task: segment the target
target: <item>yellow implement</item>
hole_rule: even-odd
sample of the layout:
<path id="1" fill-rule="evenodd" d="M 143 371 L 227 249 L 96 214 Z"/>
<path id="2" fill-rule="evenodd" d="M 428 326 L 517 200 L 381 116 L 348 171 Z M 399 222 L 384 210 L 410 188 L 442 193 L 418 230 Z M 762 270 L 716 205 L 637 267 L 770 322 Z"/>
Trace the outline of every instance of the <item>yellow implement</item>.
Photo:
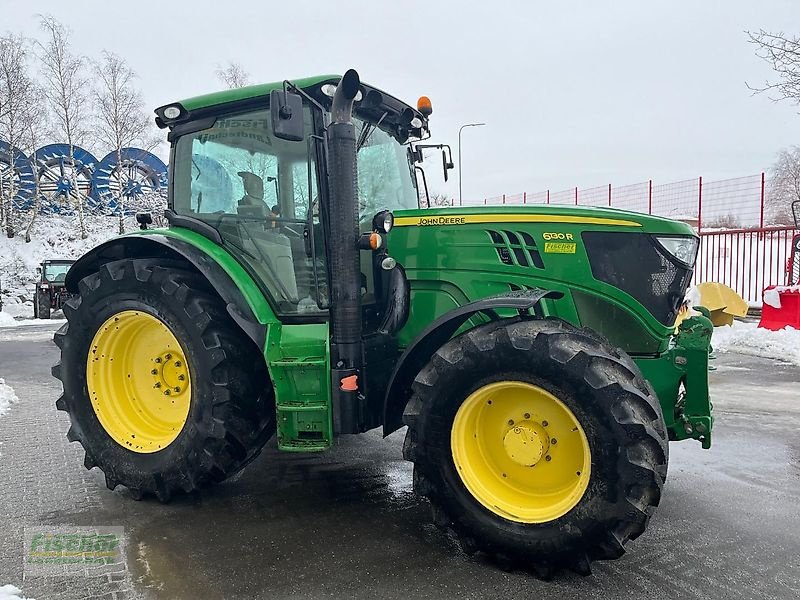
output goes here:
<path id="1" fill-rule="evenodd" d="M 748 304 L 736 291 L 724 284 L 715 282 L 700 283 L 696 288 L 700 297 L 700 304 L 709 310 L 711 320 L 714 326 L 732 325 L 734 318 L 747 316 Z"/>

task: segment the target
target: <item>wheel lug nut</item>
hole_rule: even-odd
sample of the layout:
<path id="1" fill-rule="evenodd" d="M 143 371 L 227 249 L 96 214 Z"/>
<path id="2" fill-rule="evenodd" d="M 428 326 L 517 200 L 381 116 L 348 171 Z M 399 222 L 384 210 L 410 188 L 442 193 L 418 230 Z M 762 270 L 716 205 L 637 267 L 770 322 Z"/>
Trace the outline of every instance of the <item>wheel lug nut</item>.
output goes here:
<path id="1" fill-rule="evenodd" d="M 548 422 L 546 421 L 542 421 L 542 425 L 543 427 L 547 427 L 548 426 Z"/>
<path id="2" fill-rule="evenodd" d="M 160 382 L 157 382 L 154 384 L 154 388 L 159 388 L 161 387 L 161 383 Z"/>
<path id="3" fill-rule="evenodd" d="M 545 458 L 545 460 L 549 462 L 550 460 L 551 462 L 552 458 L 550 455 L 546 455 Z"/>
<path id="4" fill-rule="evenodd" d="M 168 396 L 171 395 L 171 391 L 168 389 L 164 391 L 164 395 Z"/>
<path id="5" fill-rule="evenodd" d="M 183 375 L 179 375 L 178 378 L 179 381 L 183 381 L 185 380 L 185 376 Z"/>
<path id="6" fill-rule="evenodd" d="M 514 421 L 511 419 L 508 420 L 508 425 L 510 426 L 514 425 Z"/>
<path id="7" fill-rule="evenodd" d="M 550 443 L 554 445 L 557 444 L 557 439 L 553 438 L 554 439 L 551 439 Z"/>
<path id="8" fill-rule="evenodd" d="M 154 360 L 155 363 L 161 363 L 162 361 L 163 360 L 159 357 L 156 357 Z"/>
<path id="9" fill-rule="evenodd" d="M 525 413 L 524 415 L 524 419 L 530 419 L 530 413 Z"/>
<path id="10" fill-rule="evenodd" d="M 168 353 L 168 354 L 165 355 L 165 359 L 168 360 L 170 360 L 172 357 L 172 355 Z"/>
<path id="11" fill-rule="evenodd" d="M 174 390 L 177 394 L 178 393 L 181 391 L 181 388 L 176 386 L 175 388 L 174 386 Z"/>
<path id="12" fill-rule="evenodd" d="M 182 365 L 181 361 L 175 361 L 175 364 L 174 362 L 175 367 L 179 367 L 182 366 Z"/>
<path id="13" fill-rule="evenodd" d="M 157 369 L 152 369 L 151 372 L 152 375 L 157 375 L 158 372 Z"/>

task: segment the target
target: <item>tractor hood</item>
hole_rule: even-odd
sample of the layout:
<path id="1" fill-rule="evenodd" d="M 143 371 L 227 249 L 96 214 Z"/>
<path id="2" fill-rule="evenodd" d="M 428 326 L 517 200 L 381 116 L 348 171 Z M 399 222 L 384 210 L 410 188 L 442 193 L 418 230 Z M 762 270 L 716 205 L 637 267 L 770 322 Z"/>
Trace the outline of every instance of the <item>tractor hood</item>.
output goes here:
<path id="1" fill-rule="evenodd" d="M 395 224 L 389 236 L 389 252 L 405 267 L 412 288 L 412 323 L 426 321 L 413 311 L 432 317 L 448 307 L 490 296 L 534 287 L 563 293 L 562 299 L 545 301 L 545 313 L 590 327 L 633 354 L 653 354 L 665 351 L 693 272 L 699 238 L 689 225 L 664 218 L 611 209 L 585 207 L 528 205 L 520 206 L 466 207 L 395 211 Z M 400 333 L 411 340 L 416 332 L 407 327 Z"/>

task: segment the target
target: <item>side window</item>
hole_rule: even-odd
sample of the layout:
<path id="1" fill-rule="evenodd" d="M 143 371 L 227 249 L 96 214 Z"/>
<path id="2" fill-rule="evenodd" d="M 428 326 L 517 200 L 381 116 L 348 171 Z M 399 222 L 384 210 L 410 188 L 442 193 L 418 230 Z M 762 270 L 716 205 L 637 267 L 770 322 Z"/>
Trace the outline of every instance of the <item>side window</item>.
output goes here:
<path id="1" fill-rule="evenodd" d="M 308 212 L 317 192 L 316 171 L 313 155 L 309 162 L 307 141 L 293 142 L 277 139 L 272 133 L 268 110 L 221 117 L 208 129 L 179 137 L 175 151 L 173 206 L 175 211 L 207 222 L 219 231 L 227 247 L 249 267 L 252 274 L 264 283 L 279 314 L 290 315 L 322 312 L 318 304 L 326 305 L 324 252 L 319 248 L 315 262 L 311 255 L 306 229 Z M 310 110 L 305 109 L 306 132 L 312 131 Z M 309 188 L 309 163 L 311 168 L 311 184 Z"/>

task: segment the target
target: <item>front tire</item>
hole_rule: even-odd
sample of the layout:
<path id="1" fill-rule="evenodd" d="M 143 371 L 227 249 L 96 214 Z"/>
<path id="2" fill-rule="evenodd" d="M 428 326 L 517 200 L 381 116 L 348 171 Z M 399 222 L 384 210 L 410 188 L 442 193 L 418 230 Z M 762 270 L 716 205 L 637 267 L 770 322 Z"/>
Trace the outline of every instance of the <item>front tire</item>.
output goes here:
<path id="1" fill-rule="evenodd" d="M 624 544 L 642 534 L 659 502 L 666 475 L 668 456 L 666 429 L 657 399 L 631 360 L 594 333 L 583 332 L 557 319 L 500 322 L 478 327 L 447 342 L 418 375 L 403 419 L 408 426 L 404 450 L 405 458 L 414 462 L 414 491 L 430 500 L 436 525 L 455 530 L 466 552 L 480 550 L 496 558 L 502 565 L 528 567 L 544 577 L 563 566 L 588 575 L 592 560 L 617 558 L 624 553 Z"/>
<path id="2" fill-rule="evenodd" d="M 261 353 L 230 319 L 221 300 L 213 294 L 205 280 L 179 264 L 173 265 L 149 259 L 111 261 L 79 282 L 80 295 L 66 302 L 64 312 L 68 322 L 56 333 L 54 341 L 61 349 L 61 361 L 53 369 L 53 375 L 62 380 L 64 392 L 55 405 L 69 414 L 72 424 L 66 437 L 83 445 L 87 469 L 97 465 L 104 473 L 109 490 L 123 483 L 137 498 L 150 493 L 166 502 L 174 492 L 188 492 L 229 477 L 254 459 L 275 430 L 274 405 L 271 387 Z"/>

